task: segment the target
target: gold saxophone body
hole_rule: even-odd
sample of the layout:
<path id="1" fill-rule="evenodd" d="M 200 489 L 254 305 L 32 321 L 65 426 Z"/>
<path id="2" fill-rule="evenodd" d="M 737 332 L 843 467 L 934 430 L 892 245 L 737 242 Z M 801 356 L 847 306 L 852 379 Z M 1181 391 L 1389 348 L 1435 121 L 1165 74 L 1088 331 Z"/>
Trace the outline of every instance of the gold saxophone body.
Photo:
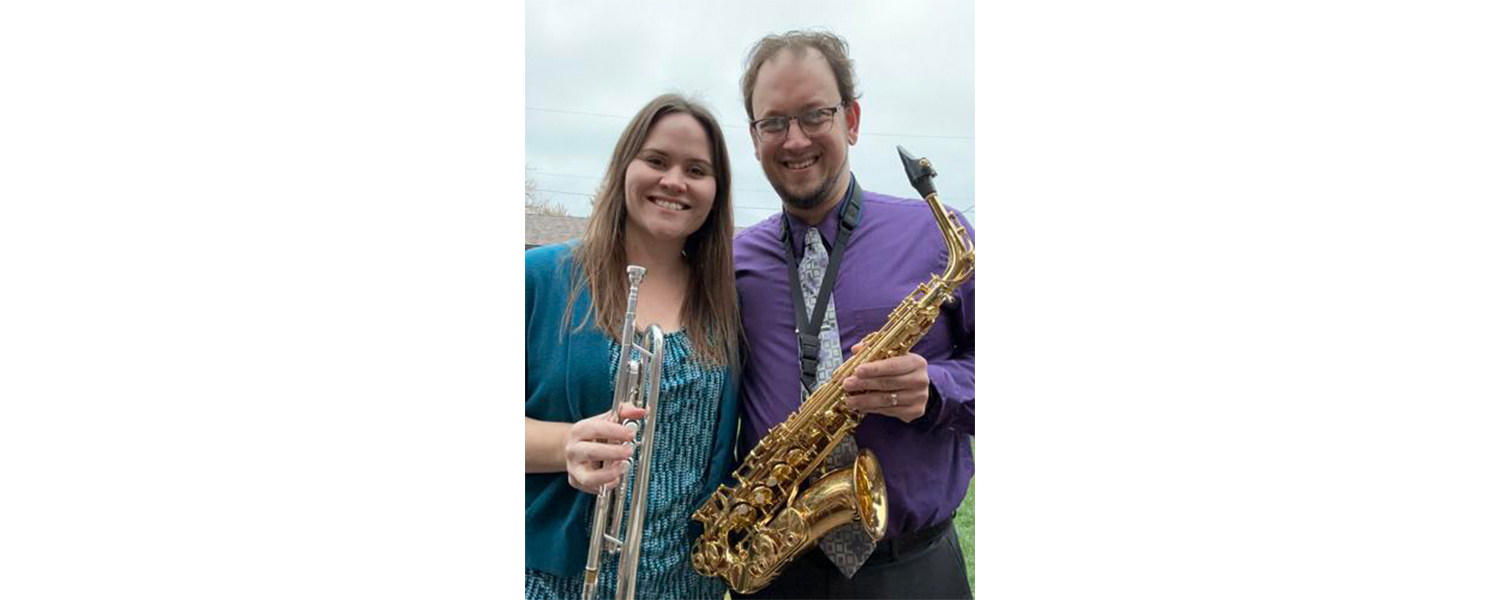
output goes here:
<path id="1" fill-rule="evenodd" d="M 704 532 L 694 543 L 691 564 L 702 575 L 722 578 L 736 593 L 749 594 L 764 588 L 789 564 L 834 528 L 855 521 L 877 542 L 885 534 L 887 506 L 885 483 L 878 461 L 869 450 L 861 450 L 853 466 L 824 473 L 823 462 L 842 438 L 854 432 L 864 415 L 847 408 L 842 383 L 859 365 L 907 353 L 934 325 L 941 308 L 973 274 L 974 254 L 972 240 L 955 216 L 943 207 L 930 180 L 936 174 L 927 159 L 914 159 L 901 147 L 897 147 L 910 179 L 927 203 L 945 240 L 948 255 L 945 269 L 912 292 L 894 309 L 885 325 L 862 339 L 862 350 L 837 367 L 828 382 L 818 387 L 786 421 L 770 429 L 733 473 L 734 487 L 722 485 L 691 516 L 704 525 Z M 815 476 L 820 476 L 804 488 L 803 482 Z"/>

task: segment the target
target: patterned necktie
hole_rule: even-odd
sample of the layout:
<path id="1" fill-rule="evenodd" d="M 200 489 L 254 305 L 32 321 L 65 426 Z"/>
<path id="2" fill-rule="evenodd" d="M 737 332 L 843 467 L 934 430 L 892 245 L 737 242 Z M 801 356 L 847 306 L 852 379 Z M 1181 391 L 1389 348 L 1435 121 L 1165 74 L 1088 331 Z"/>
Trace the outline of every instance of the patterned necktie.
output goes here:
<path id="1" fill-rule="evenodd" d="M 874 550 L 874 544 L 858 523 L 848 523 L 833 530 L 819 540 L 819 547 L 847 578 L 852 578 Z M 799 277 L 808 315 L 813 313 L 829 258 L 817 228 L 809 227 L 806 236 L 804 256 L 799 266 Z M 843 361 L 833 298 L 830 293 L 819 335 L 820 344 L 814 389 L 828 381 L 834 371 Z M 847 435 L 839 442 L 824 463 L 824 470 L 844 468 L 853 464 L 857 451 L 853 435 Z"/>

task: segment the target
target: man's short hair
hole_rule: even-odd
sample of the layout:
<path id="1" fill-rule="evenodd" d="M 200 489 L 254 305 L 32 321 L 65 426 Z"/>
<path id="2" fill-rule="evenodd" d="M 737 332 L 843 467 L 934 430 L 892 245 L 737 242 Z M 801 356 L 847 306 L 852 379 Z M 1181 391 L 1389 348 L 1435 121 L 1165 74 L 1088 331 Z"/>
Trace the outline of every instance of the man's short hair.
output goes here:
<path id="1" fill-rule="evenodd" d="M 831 67 L 837 83 L 841 104 L 848 104 L 859 97 L 856 91 L 853 62 L 848 55 L 848 46 L 844 39 L 830 32 L 814 30 L 793 30 L 785 33 L 768 35 L 759 40 L 751 50 L 746 61 L 746 67 L 741 79 L 741 89 L 747 115 L 751 120 L 755 119 L 752 106 L 752 95 L 759 71 L 765 62 L 782 50 L 790 50 L 793 58 L 800 58 L 811 48 L 819 51 Z"/>

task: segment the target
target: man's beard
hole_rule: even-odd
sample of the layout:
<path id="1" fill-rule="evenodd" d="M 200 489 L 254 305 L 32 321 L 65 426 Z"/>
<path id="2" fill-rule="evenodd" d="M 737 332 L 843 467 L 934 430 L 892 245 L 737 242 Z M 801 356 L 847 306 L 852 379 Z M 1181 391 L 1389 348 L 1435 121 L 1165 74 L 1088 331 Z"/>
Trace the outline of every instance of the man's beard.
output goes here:
<path id="1" fill-rule="evenodd" d="M 833 184 L 833 178 L 825 181 L 810 195 L 798 196 L 793 195 L 786 189 L 778 184 L 772 183 L 773 189 L 787 206 L 800 210 L 810 210 L 822 204 Z"/>
<path id="2" fill-rule="evenodd" d="M 785 205 L 798 210 L 810 210 L 819 206 L 827 201 L 833 187 L 837 181 L 842 168 L 826 179 L 811 193 L 804 195 L 794 195 L 780 184 L 770 178 L 768 173 L 768 180 Z M 845 163 L 849 160 L 846 154 Z"/>

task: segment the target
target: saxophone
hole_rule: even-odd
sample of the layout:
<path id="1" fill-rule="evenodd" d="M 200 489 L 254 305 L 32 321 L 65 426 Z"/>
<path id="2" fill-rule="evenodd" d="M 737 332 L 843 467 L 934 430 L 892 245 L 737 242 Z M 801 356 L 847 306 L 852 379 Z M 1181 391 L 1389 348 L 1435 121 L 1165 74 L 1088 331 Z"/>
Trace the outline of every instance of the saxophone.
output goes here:
<path id="1" fill-rule="evenodd" d="M 878 461 L 868 449 L 861 450 L 852 466 L 823 473 L 823 462 L 841 439 L 853 432 L 864 415 L 847 408 L 841 382 L 863 364 L 907 353 L 935 323 L 941 306 L 972 276 L 974 263 L 973 242 L 955 216 L 943 207 L 930 180 L 937 175 L 926 158 L 916 159 L 898 145 L 898 152 L 912 185 L 923 195 L 946 242 L 947 266 L 903 300 L 880 329 L 862 339 L 862 350 L 841 364 L 826 383 L 818 387 L 785 422 L 772 427 L 733 473 L 736 486 L 721 485 L 691 516 L 705 528 L 693 545 L 692 565 L 701 575 L 722 578 L 736 593 L 749 594 L 764 588 L 789 564 L 830 531 L 849 522 L 858 522 L 873 541 L 883 538 L 886 525 L 887 501 L 884 479 Z M 803 481 L 821 475 L 804 489 Z"/>

